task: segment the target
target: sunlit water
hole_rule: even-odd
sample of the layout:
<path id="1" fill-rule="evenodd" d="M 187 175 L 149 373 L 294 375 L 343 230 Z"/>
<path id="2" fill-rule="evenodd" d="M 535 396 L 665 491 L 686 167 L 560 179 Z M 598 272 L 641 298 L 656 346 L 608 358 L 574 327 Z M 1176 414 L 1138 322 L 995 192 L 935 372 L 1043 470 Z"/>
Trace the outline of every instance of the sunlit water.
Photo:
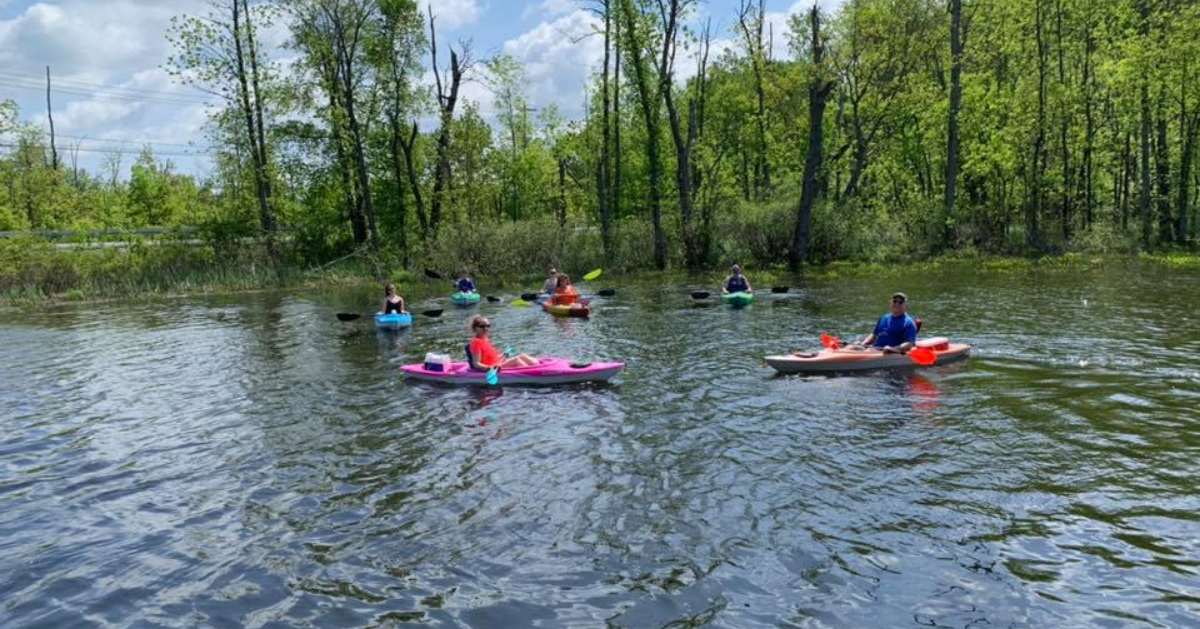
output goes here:
<path id="1" fill-rule="evenodd" d="M 1200 273 L 1131 265 L 1088 271 L 987 272 L 962 267 L 897 278 L 807 282 L 741 310 L 693 304 L 686 283 L 663 288 L 606 279 L 618 295 L 598 301 L 593 320 L 555 320 L 536 310 L 491 304 L 418 320 L 412 330 L 391 335 L 333 317 L 355 300 L 335 295 L 257 295 L 5 313 L 0 327 L 0 626 L 261 626 L 429 624 L 443 626 L 974 626 L 1195 626 L 1200 619 Z M 821 331 L 866 333 L 895 289 L 907 290 L 928 334 L 944 335 L 977 345 L 973 358 L 956 366 L 843 377 L 774 377 L 762 355 L 812 345 Z M 478 309 L 493 317 L 498 345 L 583 359 L 625 359 L 628 368 L 612 385 L 549 389 L 457 389 L 404 383 L 396 368 L 433 350 L 461 353 L 467 318 Z"/>

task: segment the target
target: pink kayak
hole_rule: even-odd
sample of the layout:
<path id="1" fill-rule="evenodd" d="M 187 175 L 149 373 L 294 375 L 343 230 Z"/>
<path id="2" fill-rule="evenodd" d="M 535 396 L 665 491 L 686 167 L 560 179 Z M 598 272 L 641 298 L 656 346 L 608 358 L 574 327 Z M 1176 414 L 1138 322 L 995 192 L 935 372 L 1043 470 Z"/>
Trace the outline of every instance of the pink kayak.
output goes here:
<path id="1" fill-rule="evenodd" d="M 782 374 L 817 373 L 841 372 L 919 366 L 908 356 L 897 354 L 889 354 L 875 350 L 824 349 L 815 352 L 768 356 L 764 358 L 767 364 Z M 917 346 L 927 348 L 933 351 L 936 358 L 935 366 L 966 358 L 972 346 L 960 343 L 951 343 L 947 338 L 937 337 L 917 342 Z"/>
<path id="2" fill-rule="evenodd" d="M 498 385 L 551 385 L 606 381 L 617 375 L 624 367 L 624 363 L 612 362 L 574 363 L 564 358 L 541 357 L 538 364 L 529 367 L 499 369 L 498 376 Z M 452 384 L 486 385 L 486 372 L 471 370 L 467 362 L 451 362 L 443 371 L 430 370 L 422 363 L 405 365 L 400 368 L 407 378 L 416 380 Z"/>

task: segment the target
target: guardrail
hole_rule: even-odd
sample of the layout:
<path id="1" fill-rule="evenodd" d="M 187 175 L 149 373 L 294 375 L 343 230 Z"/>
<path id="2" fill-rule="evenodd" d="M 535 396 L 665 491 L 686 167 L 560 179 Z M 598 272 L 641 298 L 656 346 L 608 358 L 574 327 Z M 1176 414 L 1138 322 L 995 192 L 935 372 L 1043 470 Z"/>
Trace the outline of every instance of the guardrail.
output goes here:
<path id="1" fill-rule="evenodd" d="M 102 239 L 106 237 L 114 237 L 119 238 L 133 235 L 150 237 L 167 235 L 178 236 L 194 235 L 199 229 L 193 226 L 181 226 L 179 227 L 149 227 L 125 230 L 115 229 L 89 230 L 52 230 L 48 229 L 32 230 L 0 231 L 0 238 L 11 238 L 25 236 L 33 236 L 48 240 L 93 239 Z"/>

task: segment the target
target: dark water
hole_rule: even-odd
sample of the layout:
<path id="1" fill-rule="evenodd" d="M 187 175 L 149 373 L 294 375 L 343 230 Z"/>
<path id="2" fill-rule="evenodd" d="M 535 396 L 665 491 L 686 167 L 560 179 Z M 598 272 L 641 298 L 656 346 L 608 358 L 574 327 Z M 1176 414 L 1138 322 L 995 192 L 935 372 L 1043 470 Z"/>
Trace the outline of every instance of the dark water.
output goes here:
<path id="1" fill-rule="evenodd" d="M 0 334 L 0 626 L 352 626 L 421 623 L 443 626 L 973 626 L 1194 626 L 1200 623 L 1200 273 L 1131 264 L 1095 270 L 988 271 L 961 266 L 889 278 L 814 281 L 741 311 L 692 305 L 685 284 L 665 289 L 608 278 L 618 295 L 600 303 L 593 321 L 555 320 L 535 310 L 485 304 L 499 342 L 527 352 L 628 360 L 627 370 L 612 386 L 543 390 L 466 390 L 405 384 L 396 369 L 432 350 L 460 352 L 467 314 L 454 310 L 395 336 L 334 320 L 350 298 L 328 295 L 262 295 L 4 313 Z M 866 332 L 896 288 L 907 290 L 930 333 L 978 345 L 967 363 L 929 370 L 828 378 L 773 378 L 761 355 L 814 344 L 819 331 Z"/>

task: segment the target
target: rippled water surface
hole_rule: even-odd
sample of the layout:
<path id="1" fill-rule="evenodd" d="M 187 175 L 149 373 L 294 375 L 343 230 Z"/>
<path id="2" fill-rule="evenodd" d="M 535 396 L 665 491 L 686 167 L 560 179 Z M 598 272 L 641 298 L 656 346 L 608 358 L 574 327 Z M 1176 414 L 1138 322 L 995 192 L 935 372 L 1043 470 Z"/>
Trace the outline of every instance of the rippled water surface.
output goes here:
<path id="1" fill-rule="evenodd" d="M 625 359 L 628 368 L 612 385 L 553 389 L 454 389 L 404 383 L 396 368 L 433 350 L 461 353 L 469 311 L 452 310 L 399 334 L 376 333 L 366 322 L 339 323 L 333 315 L 356 300 L 337 295 L 256 295 L 0 313 L 0 626 L 354 626 L 414 623 L 444 626 L 1002 626 L 1196 626 L 1200 610 L 1200 273 L 1131 264 L 1095 270 L 1000 272 L 958 267 L 876 279 L 802 281 L 788 295 L 764 295 L 745 311 L 693 304 L 686 283 L 664 287 L 605 278 L 618 294 L 598 303 L 593 320 L 554 320 L 537 310 L 485 303 L 499 346 L 586 359 Z M 762 355 L 814 344 L 819 332 L 865 333 L 896 289 L 907 290 L 928 334 L 945 335 L 977 345 L 972 359 L 950 367 L 838 377 L 773 377 Z"/>

